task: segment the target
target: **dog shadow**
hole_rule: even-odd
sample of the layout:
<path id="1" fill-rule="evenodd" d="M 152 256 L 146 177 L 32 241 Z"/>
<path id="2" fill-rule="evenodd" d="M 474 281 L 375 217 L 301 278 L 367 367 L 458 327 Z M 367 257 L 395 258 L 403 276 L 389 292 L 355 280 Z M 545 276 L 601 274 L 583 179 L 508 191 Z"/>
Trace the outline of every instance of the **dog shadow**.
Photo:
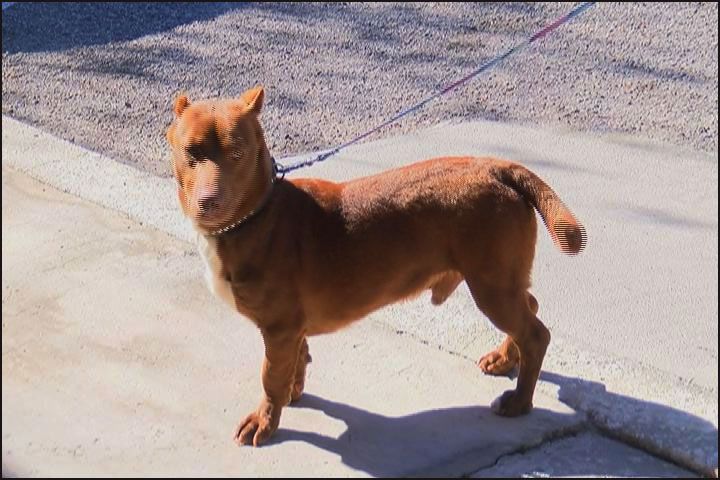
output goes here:
<path id="1" fill-rule="evenodd" d="M 559 386 L 558 398 L 578 413 L 566 414 L 536 407 L 527 417 L 505 418 L 495 415 L 487 406 L 471 406 L 429 410 L 399 417 L 386 416 L 306 393 L 291 407 L 312 409 L 345 423 L 346 430 L 336 438 L 317 433 L 280 428 L 270 444 L 297 441 L 305 442 L 339 456 L 345 465 L 373 476 L 449 476 L 467 475 L 491 465 L 501 456 L 539 446 L 548 434 L 572 434 L 589 426 L 577 417 L 590 417 L 590 422 L 604 434 L 698 472 L 709 473 L 717 462 L 718 431 L 715 425 L 699 417 L 671 407 L 607 391 L 604 384 L 543 371 L 540 380 Z M 589 453 L 594 462 L 559 462 L 550 473 L 554 476 L 595 476 L 658 475 L 641 462 L 636 465 L 619 462 L 609 454 Z M 662 435 L 652 435 L 654 443 L 648 443 L 649 434 L 642 442 L 634 440 L 638 433 L 658 432 L 658 425 L 662 425 Z M 685 456 L 677 447 L 678 442 L 693 446 Z M 696 445 L 702 445 L 707 458 L 698 460 Z M 627 418 L 627 425 L 618 424 L 618 418 Z"/>
<path id="2" fill-rule="evenodd" d="M 487 406 L 471 406 L 429 410 L 399 417 L 386 416 L 306 393 L 291 407 L 312 409 L 345 423 L 347 429 L 336 438 L 317 433 L 280 428 L 269 444 L 297 441 L 306 442 L 341 457 L 343 463 L 352 468 L 378 477 L 417 476 L 454 476 L 467 474 L 518 447 L 517 434 L 526 430 L 528 417 L 505 418 L 495 415 Z M 524 433 L 525 441 L 537 445 L 543 440 L 542 436 L 549 430 L 548 426 L 578 425 L 575 414 L 563 414 L 536 407 L 531 414 L 535 428 L 530 434 Z"/>

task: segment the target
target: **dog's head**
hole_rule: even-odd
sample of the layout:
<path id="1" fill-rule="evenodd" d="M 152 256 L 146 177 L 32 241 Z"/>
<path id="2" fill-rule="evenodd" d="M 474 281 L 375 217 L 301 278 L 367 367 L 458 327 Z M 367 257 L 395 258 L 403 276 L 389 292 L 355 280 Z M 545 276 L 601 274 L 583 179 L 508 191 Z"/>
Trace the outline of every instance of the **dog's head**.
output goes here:
<path id="1" fill-rule="evenodd" d="M 262 86 L 247 91 L 236 99 L 191 102 L 186 95 L 179 96 L 174 103 L 175 118 L 167 131 L 166 137 L 172 149 L 172 165 L 177 184 L 179 201 L 185 215 L 190 218 L 198 229 L 209 232 L 225 227 L 253 208 L 267 188 L 272 170 L 271 161 L 258 117 L 263 105 L 264 93 Z"/>

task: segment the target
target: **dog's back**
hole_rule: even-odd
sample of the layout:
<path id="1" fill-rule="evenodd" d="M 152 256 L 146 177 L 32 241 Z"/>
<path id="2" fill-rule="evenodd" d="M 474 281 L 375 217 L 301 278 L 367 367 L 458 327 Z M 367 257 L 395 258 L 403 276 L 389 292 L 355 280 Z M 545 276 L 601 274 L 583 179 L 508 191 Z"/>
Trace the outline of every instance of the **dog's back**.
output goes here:
<path id="1" fill-rule="evenodd" d="M 360 317 L 382 306 L 414 295 L 437 284 L 449 272 L 476 271 L 499 284 L 528 289 L 535 248 L 537 225 L 532 207 L 538 209 L 557 245 L 567 253 L 577 253 L 585 244 L 584 230 L 551 189 L 532 172 L 515 163 L 487 158 L 451 157 L 433 159 L 340 184 L 310 179 L 292 180 L 293 187 L 298 189 L 295 200 L 284 204 L 310 202 L 302 215 L 289 215 L 290 220 L 302 217 L 302 225 L 297 227 L 298 244 L 313 246 L 300 251 L 307 257 L 298 265 L 313 265 L 302 284 L 311 294 L 304 297 L 317 299 L 317 318 L 328 318 L 342 324 Z M 445 281 L 443 285 L 452 284 L 450 291 L 438 295 L 433 303 L 441 303 L 459 282 Z M 301 241 L 312 235 L 314 241 Z"/>

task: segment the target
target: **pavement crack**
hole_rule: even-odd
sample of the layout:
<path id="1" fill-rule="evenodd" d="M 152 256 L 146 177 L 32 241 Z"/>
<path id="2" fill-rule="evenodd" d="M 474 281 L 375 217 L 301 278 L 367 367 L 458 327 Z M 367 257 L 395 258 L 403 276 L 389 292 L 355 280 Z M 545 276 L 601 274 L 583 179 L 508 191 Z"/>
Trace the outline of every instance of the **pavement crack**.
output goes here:
<path id="1" fill-rule="evenodd" d="M 516 449 L 505 453 L 497 457 L 494 463 L 490 465 L 480 466 L 460 475 L 463 478 L 468 478 L 472 475 L 476 474 L 483 470 L 487 470 L 496 467 L 501 460 L 507 457 L 525 454 L 541 448 L 545 445 L 555 441 L 576 436 L 591 430 L 592 426 L 586 420 L 576 425 L 548 433 L 537 443 L 520 446 Z"/>
<path id="2" fill-rule="evenodd" d="M 395 334 L 399 336 L 406 336 L 410 338 L 414 341 L 423 345 L 433 348 L 435 348 L 440 351 L 454 356 L 474 363 L 474 360 L 470 357 L 460 352 L 447 348 L 435 343 L 432 343 L 414 333 L 399 329 L 393 329 Z M 376 323 L 384 328 L 388 330 L 388 325 L 382 322 L 378 322 Z"/>

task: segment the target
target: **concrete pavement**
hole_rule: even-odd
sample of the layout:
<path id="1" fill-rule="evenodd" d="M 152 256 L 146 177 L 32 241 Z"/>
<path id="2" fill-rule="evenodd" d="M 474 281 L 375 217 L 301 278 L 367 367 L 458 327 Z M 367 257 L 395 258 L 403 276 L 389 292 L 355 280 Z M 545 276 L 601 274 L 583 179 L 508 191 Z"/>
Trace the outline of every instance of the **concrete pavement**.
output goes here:
<path id="1" fill-rule="evenodd" d="M 262 342 L 255 328 L 209 296 L 202 283 L 199 259 L 190 245 L 48 187 L 20 173 L 3 168 L 3 354 L 2 423 L 4 476 L 125 475 L 335 476 L 462 475 L 489 468 L 497 474 L 496 459 L 539 445 L 545 440 L 587 429 L 586 418 L 550 396 L 538 394 L 534 413 L 521 419 L 503 419 L 491 413 L 488 406 L 495 396 L 512 385 L 510 379 L 486 377 L 469 361 L 399 336 L 376 322 L 361 323 L 339 334 L 311 339 L 314 361 L 309 370 L 306 398 L 286 411 L 274 441 L 264 449 L 238 448 L 230 439 L 235 420 L 252 409 L 260 393 L 259 376 Z M 652 472 L 680 475 L 689 473 L 646 455 L 633 474 Z M 638 457 L 639 452 L 621 445 L 612 462 Z M 587 456 L 574 462 L 586 471 L 601 474 Z M 573 457 L 563 448 L 565 463 Z"/>
<path id="2" fill-rule="evenodd" d="M 700 154 L 626 145 L 562 134 L 554 136 L 516 125 L 514 138 L 503 138 L 495 124 L 446 125 L 400 140 L 369 143 L 305 174 L 345 179 L 426 155 L 431 145 L 447 153 L 490 151 L 522 161 L 547 179 L 589 227 L 588 261 L 559 257 L 541 233 L 535 279 L 543 318 L 555 333 L 536 401 L 538 412 L 521 421 L 496 419 L 485 408 L 510 382 L 481 376 L 471 362 L 498 338 L 468 303 L 467 291 L 458 292 L 445 307 L 430 310 L 426 298 L 384 310 L 346 332 L 314 340 L 307 400 L 285 413 L 278 441 L 264 450 L 236 449 L 228 439 L 235 421 L 255 404 L 259 391 L 260 339 L 252 326 L 210 298 L 201 281 L 201 266 L 192 246 L 147 227 L 152 225 L 184 237 L 171 182 L 147 176 L 3 117 L 3 470 L 10 473 L 87 472 L 154 474 L 313 475 L 468 474 L 490 467 L 502 456 L 536 446 L 544 439 L 594 427 L 705 474 L 717 467 L 717 165 Z M 659 191 L 652 178 L 680 180 L 661 184 L 664 202 L 642 221 L 621 215 L 599 222 L 611 207 L 596 205 L 598 195 L 613 195 L 648 209 Z M 138 223 L 34 183 L 9 167 L 111 208 L 130 213 Z M 577 458 L 587 473 L 616 475 L 577 450 Z M 565 459 L 574 457 L 566 444 L 546 444 Z M 645 273 L 655 289 L 649 292 L 633 283 Z M 614 461 L 637 452 L 621 444 Z M 644 238 L 658 231 L 667 241 L 660 245 Z M 657 352 L 688 351 L 669 361 Z M 669 287 L 662 273 L 676 275 L 678 282 Z M 676 300 L 695 288 L 694 302 Z M 634 309 L 631 301 L 645 292 L 646 300 Z M 654 258 L 659 270 L 643 269 Z M 657 168 L 654 175 L 646 170 L 653 160 Z M 686 348 L 699 341 L 704 350 Z M 599 162 L 598 173 L 586 164 Z M 634 474 L 665 471 L 649 468 Z M 618 330 L 601 330 L 611 322 Z M 692 368 L 695 381 L 683 374 Z M 669 289 L 676 295 L 662 302 Z"/>

